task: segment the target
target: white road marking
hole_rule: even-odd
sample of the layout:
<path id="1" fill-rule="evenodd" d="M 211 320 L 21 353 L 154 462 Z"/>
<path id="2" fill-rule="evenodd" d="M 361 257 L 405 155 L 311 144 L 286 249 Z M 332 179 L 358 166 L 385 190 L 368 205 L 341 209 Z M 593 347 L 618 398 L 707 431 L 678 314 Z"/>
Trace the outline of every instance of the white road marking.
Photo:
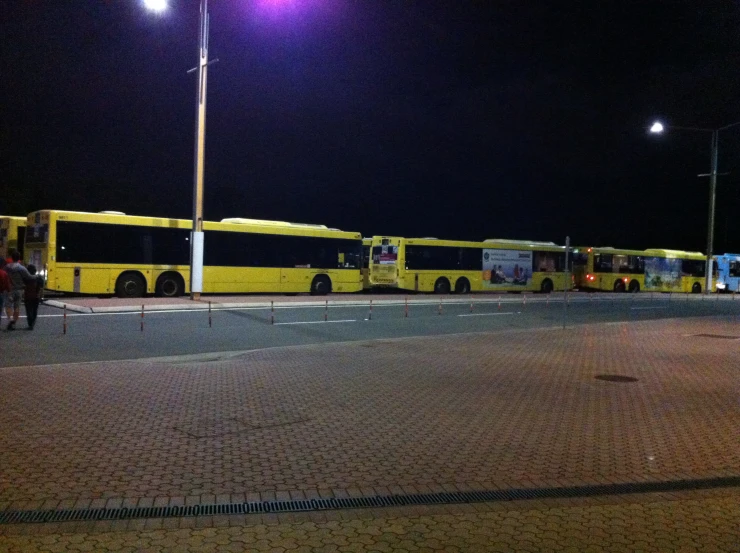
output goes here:
<path id="1" fill-rule="evenodd" d="M 337 323 L 342 323 L 357 322 L 357 320 L 354 319 L 350 320 L 340 320 L 318 321 L 310 321 L 292 322 L 288 322 L 274 323 L 274 326 L 283 325 L 289 325 L 310 324 L 314 324 Z"/>
<path id="2" fill-rule="evenodd" d="M 458 314 L 458 317 L 464 317 L 483 316 L 487 316 L 508 315 L 513 315 L 516 313 L 512 312 L 505 312 L 501 313 L 484 313 L 462 314 Z"/>
<path id="3" fill-rule="evenodd" d="M 667 305 L 662 307 L 631 307 L 632 310 L 640 310 L 659 309 L 668 309 Z"/>

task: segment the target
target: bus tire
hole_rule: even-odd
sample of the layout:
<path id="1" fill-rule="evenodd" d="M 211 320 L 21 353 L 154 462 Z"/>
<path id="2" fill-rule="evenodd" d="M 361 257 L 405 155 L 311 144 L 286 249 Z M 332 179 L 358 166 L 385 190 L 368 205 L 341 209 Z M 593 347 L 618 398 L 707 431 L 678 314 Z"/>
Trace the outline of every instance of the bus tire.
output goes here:
<path id="1" fill-rule="evenodd" d="M 470 293 L 471 289 L 470 283 L 467 278 L 462 277 L 457 280 L 455 286 L 455 293 L 460 294 L 466 294 Z"/>
<path id="2" fill-rule="evenodd" d="M 332 287 L 330 278 L 326 275 L 316 275 L 311 283 L 310 294 L 316 296 L 321 296 L 326 295 L 331 292 Z"/>
<path id="3" fill-rule="evenodd" d="M 541 285 L 541 292 L 544 293 L 548 294 L 552 292 L 554 288 L 553 283 L 549 278 L 545 278 L 547 279 L 544 279 Z"/>
<path id="4" fill-rule="evenodd" d="M 450 282 L 446 277 L 441 277 L 437 279 L 434 285 L 434 294 L 449 294 L 451 290 Z"/>
<path id="5" fill-rule="evenodd" d="M 169 272 L 161 274 L 158 279 L 155 288 L 155 295 L 162 297 L 178 297 L 184 294 L 184 282 L 182 276 L 176 272 Z"/>
<path id="6" fill-rule="evenodd" d="M 691 293 L 698 294 L 702 292 L 702 288 L 700 284 L 698 283 L 694 283 L 692 287 Z"/>
<path id="7" fill-rule="evenodd" d="M 613 291 L 619 293 L 621 293 L 625 291 L 625 284 L 623 280 L 622 279 L 618 279 L 614 284 Z"/>
<path id="8" fill-rule="evenodd" d="M 122 273 L 117 280 L 115 289 L 117 297 L 124 298 L 128 298 L 143 297 L 146 292 L 146 282 L 143 276 L 137 272 L 130 271 Z"/>
<path id="9" fill-rule="evenodd" d="M 636 280 L 632 280 L 629 285 L 628 289 L 630 293 L 636 293 L 640 291 L 640 286 L 639 281 Z"/>

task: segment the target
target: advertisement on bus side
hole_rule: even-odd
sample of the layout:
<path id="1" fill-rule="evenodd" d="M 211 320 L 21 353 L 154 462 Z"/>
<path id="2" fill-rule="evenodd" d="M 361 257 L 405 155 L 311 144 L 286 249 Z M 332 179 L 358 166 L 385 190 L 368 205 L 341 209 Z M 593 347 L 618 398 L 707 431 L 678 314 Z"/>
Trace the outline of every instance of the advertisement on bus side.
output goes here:
<path id="1" fill-rule="evenodd" d="M 483 269 L 482 282 L 484 289 L 492 289 L 519 286 L 525 287 L 530 283 L 532 276 L 532 252 L 503 249 L 483 249 Z"/>
<path id="2" fill-rule="evenodd" d="M 675 259 L 651 257 L 646 257 L 644 262 L 645 278 L 645 285 L 646 289 L 679 289 L 681 286 L 681 279 L 682 261 L 679 259 Z"/>

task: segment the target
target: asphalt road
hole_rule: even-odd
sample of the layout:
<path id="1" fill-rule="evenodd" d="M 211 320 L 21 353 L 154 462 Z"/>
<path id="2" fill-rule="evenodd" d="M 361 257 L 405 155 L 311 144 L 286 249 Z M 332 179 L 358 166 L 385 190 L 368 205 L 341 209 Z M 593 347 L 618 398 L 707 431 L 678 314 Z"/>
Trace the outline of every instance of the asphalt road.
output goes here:
<path id="1" fill-rule="evenodd" d="M 213 310 L 210 327 L 208 312 L 183 310 L 147 312 L 143 320 L 139 312 L 82 314 L 67 313 L 65 334 L 62 310 L 42 305 L 35 331 L 25 331 L 25 321 L 21 320 L 16 331 L 0 331 L 0 367 L 108 360 L 211 354 L 204 358 L 227 356 L 232 352 L 284 346 L 334 342 L 550 327 L 562 332 L 564 320 L 567 326 L 597 323 L 721 315 L 727 316 L 728 334 L 740 336 L 740 302 L 729 296 L 696 297 L 657 295 L 622 296 L 574 294 L 566 313 L 562 302 L 525 301 L 524 296 L 508 295 L 499 307 L 498 302 L 476 303 L 471 313 L 470 303 L 444 304 L 441 310 L 433 298 L 425 305 L 410 305 L 407 318 L 403 303 L 374 305 L 371 319 L 366 306 L 329 306 L 328 312 L 322 307 L 294 306 L 276 309 L 272 325 L 270 309 L 256 308 Z"/>

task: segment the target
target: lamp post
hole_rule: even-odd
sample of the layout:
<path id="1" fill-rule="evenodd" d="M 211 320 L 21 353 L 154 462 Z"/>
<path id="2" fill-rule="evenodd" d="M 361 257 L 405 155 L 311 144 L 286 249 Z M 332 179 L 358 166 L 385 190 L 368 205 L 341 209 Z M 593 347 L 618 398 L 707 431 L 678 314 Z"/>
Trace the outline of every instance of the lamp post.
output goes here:
<path id="1" fill-rule="evenodd" d="M 205 127 L 207 84 L 209 26 L 209 17 L 207 9 L 207 0 L 200 0 L 199 62 L 197 67 L 198 77 L 196 88 L 196 119 L 193 200 L 193 224 L 191 238 L 191 292 L 190 296 L 192 300 L 199 300 L 202 291 L 203 275 L 204 242 L 203 223 L 203 195 L 205 144 Z"/>
<path id="2" fill-rule="evenodd" d="M 714 232 L 714 224 L 716 200 L 716 189 L 718 170 L 718 142 L 719 132 L 735 126 L 740 125 L 740 121 L 714 129 L 670 125 L 667 128 L 671 129 L 711 133 L 711 152 L 710 173 L 706 174 L 700 174 L 699 176 L 710 176 L 710 186 L 708 216 L 708 221 L 705 274 L 706 275 L 705 286 L 705 293 L 711 293 L 712 287 L 712 263 Z M 649 130 L 654 134 L 659 134 L 663 133 L 666 127 L 662 123 L 655 121 Z"/>
<path id="3" fill-rule="evenodd" d="M 216 63 L 218 59 L 208 61 L 209 16 L 208 11 L 208 0 L 200 0 L 199 60 L 198 65 L 187 73 L 198 72 L 198 79 L 196 85 L 196 117 L 193 190 L 193 218 L 190 245 L 190 298 L 198 301 L 202 292 L 204 247 L 203 216 L 204 163 L 205 153 L 205 125 L 207 86 L 207 71 L 209 63 Z M 144 0 L 145 7 L 152 11 L 161 13 L 168 9 L 167 0 Z"/>

